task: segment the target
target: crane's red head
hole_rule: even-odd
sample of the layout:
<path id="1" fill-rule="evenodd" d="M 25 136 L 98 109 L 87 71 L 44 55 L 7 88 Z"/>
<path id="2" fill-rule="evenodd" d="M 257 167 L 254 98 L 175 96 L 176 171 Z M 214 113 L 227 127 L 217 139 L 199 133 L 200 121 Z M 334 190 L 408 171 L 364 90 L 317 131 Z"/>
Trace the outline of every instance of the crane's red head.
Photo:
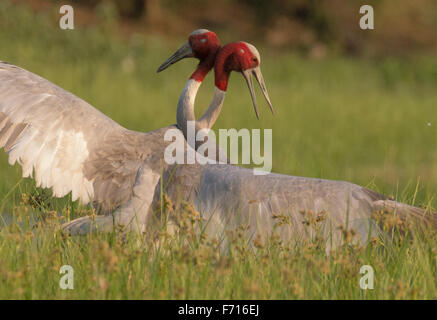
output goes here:
<path id="1" fill-rule="evenodd" d="M 273 114 L 273 109 L 263 78 L 260 68 L 260 56 L 257 49 L 251 44 L 244 42 L 236 42 L 228 44 L 221 48 L 220 42 L 216 34 L 206 29 L 198 29 L 191 33 L 187 42 L 159 67 L 157 72 L 163 71 L 171 65 L 184 58 L 194 57 L 200 60 L 199 64 L 195 71 L 190 78 L 201 82 L 214 65 L 215 71 L 215 85 L 219 90 L 226 91 L 231 71 L 236 71 L 242 73 L 248 85 L 253 102 L 256 115 L 258 118 L 258 113 L 252 79 L 252 75 L 254 75 L 259 84 Z"/>
<path id="2" fill-rule="evenodd" d="M 255 68 L 259 66 L 260 62 L 260 56 L 258 51 L 254 46 L 244 42 L 234 42 L 228 44 L 224 46 L 217 57 L 216 66 L 216 70 L 220 72 L 220 69 L 226 69 L 226 71 L 234 71 L 241 72 L 245 70 Z M 224 82 L 217 85 L 224 88 L 222 90 L 226 90 L 225 86 L 228 85 Z"/>
<path id="3" fill-rule="evenodd" d="M 199 59 L 199 64 L 195 71 L 192 75 L 191 78 L 201 82 L 214 65 L 215 57 L 221 46 L 219 39 L 215 33 L 205 29 L 199 29 L 194 31 L 189 35 L 188 42 L 186 43 L 180 48 L 158 68 L 157 72 L 161 72 L 173 64 L 182 59 L 191 57 Z"/>
<path id="4" fill-rule="evenodd" d="M 221 46 L 220 42 L 216 34 L 206 29 L 199 29 L 194 31 L 189 35 L 188 42 L 192 50 L 194 57 L 198 59 L 202 62 L 202 61 L 211 57 L 212 56 L 214 58 Z"/>
<path id="5" fill-rule="evenodd" d="M 266 88 L 260 68 L 260 56 L 258 50 L 251 44 L 244 42 L 233 42 L 235 43 L 230 43 L 222 47 L 216 57 L 215 66 L 215 83 L 216 87 L 223 91 L 226 91 L 231 71 L 236 71 L 242 73 L 248 85 L 253 102 L 256 115 L 258 117 L 258 113 L 252 79 L 252 75 L 254 75 L 260 86 L 273 114 L 273 108 Z"/>

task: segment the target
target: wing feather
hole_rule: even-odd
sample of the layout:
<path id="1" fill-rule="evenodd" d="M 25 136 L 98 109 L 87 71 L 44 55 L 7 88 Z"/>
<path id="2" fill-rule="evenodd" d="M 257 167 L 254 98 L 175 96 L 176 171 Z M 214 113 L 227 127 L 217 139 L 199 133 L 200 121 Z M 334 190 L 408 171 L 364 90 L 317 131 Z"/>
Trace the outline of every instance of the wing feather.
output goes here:
<path id="1" fill-rule="evenodd" d="M 127 130 L 81 99 L 48 81 L 28 71 L 0 61 L 0 148 L 4 148 L 8 155 L 11 166 L 17 162 L 22 166 L 23 177 L 31 177 L 34 173 L 37 185 L 46 188 L 52 188 L 54 196 L 62 197 L 71 192 L 73 201 L 79 199 L 83 203 L 95 202 L 105 211 L 113 210 L 129 198 L 139 168 L 147 155 L 147 134 Z"/>

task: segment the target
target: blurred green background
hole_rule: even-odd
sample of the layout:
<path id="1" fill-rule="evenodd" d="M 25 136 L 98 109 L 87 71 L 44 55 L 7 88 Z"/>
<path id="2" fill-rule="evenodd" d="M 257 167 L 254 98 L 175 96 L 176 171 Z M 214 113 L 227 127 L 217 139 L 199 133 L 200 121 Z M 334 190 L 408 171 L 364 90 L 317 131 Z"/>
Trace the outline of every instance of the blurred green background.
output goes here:
<path id="1" fill-rule="evenodd" d="M 81 25 L 92 26 L 101 26 L 109 20 L 118 24 L 119 32 L 125 35 L 135 32 L 158 35 L 167 39 L 186 35 L 200 26 L 216 31 L 222 37 L 239 38 L 265 44 L 276 50 L 293 49 L 314 58 L 322 58 L 329 52 L 359 56 L 406 56 L 418 53 L 437 54 L 437 38 L 435 34 L 437 27 L 437 3 L 433 0 L 398 1 L 386 0 L 266 0 L 186 0 L 182 1 L 168 0 L 75 0 L 71 1 L 43 0 L 15 0 L 14 3 L 26 3 L 36 11 L 50 11 L 56 15 L 61 4 L 71 4 L 76 10 L 76 19 Z M 371 32 L 362 32 L 358 23 L 360 16 L 359 9 L 363 4 L 372 5 L 375 11 L 375 30 Z"/>
<path id="2" fill-rule="evenodd" d="M 433 0 L 368 0 L 364 1 L 346 0 L 245 0 L 205 1 L 133 0 L 118 1 L 102 0 L 61 1 L 33 0 L 0 0 L 0 59 L 38 74 L 82 98 L 127 128 L 146 131 L 176 123 L 176 102 L 197 61 L 187 59 L 157 75 L 156 68 L 183 43 L 195 28 L 208 28 L 216 32 L 223 43 L 241 40 L 254 44 L 260 51 L 264 76 L 276 113 L 272 116 L 258 89 L 260 120 L 256 119 L 245 82 L 239 74 L 232 74 L 224 107 L 215 128 L 273 128 L 273 171 L 293 175 L 345 180 L 366 186 L 412 204 L 431 203 L 436 209 L 437 179 L 437 2 Z M 5 152 L 0 150 L 0 220 L 12 221 L 9 227 L 0 228 L 0 298 L 37 299 L 181 299 L 291 299 L 436 299 L 436 235 L 434 229 L 422 235 L 371 243 L 364 249 L 348 244 L 327 256 L 325 248 L 316 241 L 303 246 L 271 246 L 253 252 L 237 242 L 227 255 L 220 255 L 216 246 L 190 237 L 156 243 L 114 232 L 76 239 L 64 237 L 57 231 L 61 220 L 91 213 L 68 198 L 56 200 L 47 192 L 35 188 L 32 179 L 21 179 L 20 165 L 9 166 Z M 359 7 L 364 4 L 372 4 L 375 11 L 375 30 L 365 31 L 359 28 Z M 211 73 L 204 82 L 196 101 L 197 116 L 205 110 L 213 93 L 213 77 Z M 75 268 L 75 290 L 59 290 L 59 267 L 67 263 Z M 362 290 L 358 287 L 361 265 L 372 265 L 376 272 L 375 290 Z M 59 9 L 64 3 L 73 5 L 75 12 L 75 30 L 61 30 Z"/>
<path id="3" fill-rule="evenodd" d="M 1 0 L 0 5 L 0 59 L 37 73 L 87 101 L 124 126 L 134 130 L 147 131 L 175 123 L 176 103 L 186 81 L 196 64 L 193 59 L 180 62 L 163 73 L 156 74 L 157 67 L 180 46 L 194 29 L 207 28 L 216 32 L 223 43 L 240 40 L 252 42 L 261 52 L 263 74 L 277 114 L 271 115 L 259 92 L 261 119 L 257 120 L 253 112 L 249 93 L 241 75 L 232 75 L 224 108 L 215 128 L 273 128 L 273 171 L 293 175 L 345 180 L 364 185 L 412 203 L 431 200 L 437 192 L 437 57 L 437 2 L 431 0 L 401 1 L 365 1 L 375 8 L 375 30 L 360 30 L 359 25 L 361 1 L 248 0 L 202 1 L 137 0 L 47 1 L 41 0 L 21 1 Z M 9 167 L 5 153 L 0 152 L 0 200 L 4 197 L 18 181 L 21 173 L 19 166 Z M 196 102 L 196 112 L 199 116 L 207 107 L 213 91 L 213 76 L 209 75 L 203 85 Z M 61 4 L 71 4 L 75 10 L 75 30 L 61 30 L 59 26 Z M 23 183 L 31 186 L 30 180 Z"/>

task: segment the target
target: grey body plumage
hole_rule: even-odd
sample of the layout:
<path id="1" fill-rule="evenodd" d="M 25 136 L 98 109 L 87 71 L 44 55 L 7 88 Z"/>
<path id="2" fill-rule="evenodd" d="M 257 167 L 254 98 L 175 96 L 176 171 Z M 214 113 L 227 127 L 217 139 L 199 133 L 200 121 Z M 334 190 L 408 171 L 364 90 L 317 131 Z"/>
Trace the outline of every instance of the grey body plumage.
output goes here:
<path id="1" fill-rule="evenodd" d="M 356 230 L 363 241 L 373 232 L 370 228 L 376 227 L 372 219 L 372 212 L 386 208 L 397 211 L 401 218 L 412 217 L 435 222 L 435 216 L 425 215 L 423 210 L 390 200 L 374 191 L 346 182 L 272 174 L 256 177 L 251 170 L 225 164 L 168 166 L 163 159 L 164 151 L 168 144 L 164 139 L 165 132 L 176 126 L 171 126 L 146 133 L 136 132 L 124 128 L 87 103 L 39 76 L 12 65 L 0 62 L 0 146 L 8 153 L 10 163 L 19 162 L 23 168 L 23 176 L 28 177 L 34 173 L 38 186 L 54 189 L 54 196 L 61 197 L 71 192 L 74 200 L 79 199 L 84 203 L 93 202 L 105 215 L 100 216 L 94 221 L 87 217 L 81 218 L 67 224 L 63 227 L 72 234 L 84 234 L 96 227 L 103 231 L 112 229 L 114 221 L 132 229 L 146 231 L 148 226 L 152 226 L 161 197 L 161 184 L 169 182 L 165 193 L 176 203 L 185 200 L 191 202 L 209 223 L 208 229 L 209 234 L 223 234 L 225 229 L 232 229 L 241 224 L 248 225 L 253 234 L 268 235 L 273 229 L 275 216 L 283 214 L 290 218 L 290 224 L 280 231 L 282 238 L 287 239 L 303 232 L 304 212 L 326 212 L 329 232 L 335 231 L 334 239 L 339 239 L 339 227 L 347 225 Z M 209 112 L 214 116 L 213 121 L 202 121 L 212 126 L 219 112 Z M 224 93 L 216 103 L 219 111 L 223 103 Z M 197 90 L 186 94 L 197 94 Z"/>

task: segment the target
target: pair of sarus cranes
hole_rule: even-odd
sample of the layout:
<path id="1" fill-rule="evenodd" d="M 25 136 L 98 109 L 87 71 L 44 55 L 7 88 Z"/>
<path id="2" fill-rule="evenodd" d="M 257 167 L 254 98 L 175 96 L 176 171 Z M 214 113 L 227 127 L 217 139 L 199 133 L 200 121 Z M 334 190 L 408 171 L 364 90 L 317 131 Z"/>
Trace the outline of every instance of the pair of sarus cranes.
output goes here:
<path id="1" fill-rule="evenodd" d="M 235 42 L 222 46 L 216 34 L 208 30 L 200 29 L 190 34 L 187 42 L 159 67 L 158 73 L 183 58 L 192 57 L 200 61 L 183 89 L 177 105 L 177 124 L 145 133 L 132 131 L 124 128 L 81 99 L 33 73 L 4 62 L 0 62 L 0 147 L 5 149 L 11 165 L 17 162 L 22 166 L 23 177 L 34 177 L 38 186 L 52 189 L 54 197 L 62 197 L 71 192 L 73 201 L 79 199 L 84 204 L 92 203 L 100 213 L 93 217 L 82 217 L 64 224 L 62 228 L 69 234 L 78 235 L 98 230 L 104 232 L 112 230 L 116 224 L 128 230 L 146 231 L 162 218 L 159 210 L 164 192 L 174 205 L 183 201 L 191 203 L 202 216 L 207 234 L 219 236 L 244 224 L 252 236 L 256 234 L 265 239 L 272 231 L 278 216 L 288 217 L 288 223 L 276 230 L 283 241 L 306 236 L 304 212 L 325 213 L 323 233 L 330 236 L 331 245 L 341 239 L 341 226 L 354 229 L 363 244 L 372 235 L 381 231 L 381 227 L 373 218 L 374 211 L 392 210 L 401 220 L 411 220 L 419 224 L 436 226 L 436 215 L 421 209 L 391 200 L 385 196 L 364 187 L 347 182 L 274 174 L 254 175 L 252 170 L 232 165 L 228 163 L 167 165 L 164 160 L 164 152 L 169 143 L 164 138 L 166 131 L 172 128 L 187 138 L 187 121 L 195 121 L 195 131 L 212 128 L 221 111 L 231 71 L 240 72 L 247 81 L 255 110 L 258 116 L 252 79 L 254 75 L 270 107 L 273 110 L 260 69 L 260 55 L 254 46 L 244 42 Z M 195 97 L 204 78 L 213 67 L 215 76 L 215 91 L 209 108 L 199 119 L 195 120 L 194 107 Z"/>

